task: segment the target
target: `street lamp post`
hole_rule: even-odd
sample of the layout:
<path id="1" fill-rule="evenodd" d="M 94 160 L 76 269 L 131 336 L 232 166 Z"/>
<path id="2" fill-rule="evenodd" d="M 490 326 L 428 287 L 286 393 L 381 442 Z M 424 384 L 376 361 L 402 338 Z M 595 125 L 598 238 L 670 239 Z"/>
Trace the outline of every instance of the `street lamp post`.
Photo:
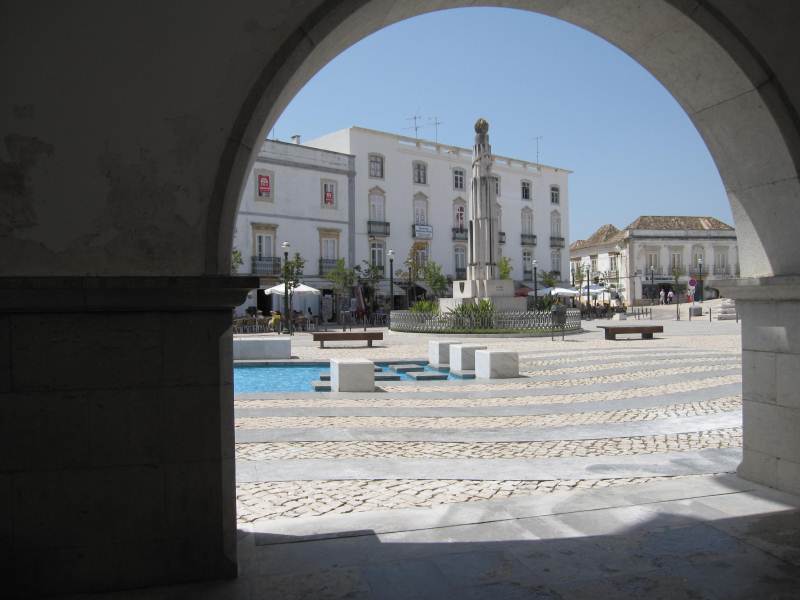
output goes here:
<path id="1" fill-rule="evenodd" d="M 699 286 L 698 284 L 699 300 L 701 304 L 703 300 L 703 281 L 702 277 L 703 273 L 703 261 L 702 257 L 698 257 L 699 277 Z"/>
<path id="2" fill-rule="evenodd" d="M 387 251 L 387 255 L 389 259 L 390 289 L 390 313 L 394 306 L 393 281 L 393 260 L 394 252 L 391 248 Z"/>
<path id="3" fill-rule="evenodd" d="M 284 303 L 285 315 L 284 315 L 287 333 L 291 334 L 290 326 L 291 318 L 290 320 L 289 293 L 289 278 L 288 257 L 290 245 L 289 241 L 284 241 L 281 245 L 284 251 Z"/>
<path id="4" fill-rule="evenodd" d="M 650 276 L 651 290 L 651 304 L 654 299 L 655 299 L 654 278 L 654 265 L 650 265 L 650 272 L 651 278 Z"/>
<path id="5" fill-rule="evenodd" d="M 590 271 L 588 265 L 586 268 L 586 286 L 587 308 L 587 316 L 591 316 L 590 292 Z"/>
<path id="6" fill-rule="evenodd" d="M 534 310 L 538 310 L 538 293 L 537 270 L 537 261 L 535 258 L 532 262 L 533 268 L 534 295 Z"/>

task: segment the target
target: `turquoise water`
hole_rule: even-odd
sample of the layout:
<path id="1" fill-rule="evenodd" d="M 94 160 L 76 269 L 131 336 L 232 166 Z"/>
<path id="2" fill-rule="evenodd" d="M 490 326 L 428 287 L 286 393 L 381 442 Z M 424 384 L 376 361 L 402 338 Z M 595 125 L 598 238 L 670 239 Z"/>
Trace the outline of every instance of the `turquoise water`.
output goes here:
<path id="1" fill-rule="evenodd" d="M 322 364 L 318 365 L 274 365 L 234 366 L 234 393 L 265 392 L 279 392 L 314 391 L 310 382 L 320 380 L 320 372 L 329 370 L 329 364 Z M 410 376 L 400 373 L 401 381 L 414 381 Z M 384 368 L 384 373 L 395 373 L 386 368 L 386 364 L 376 363 Z M 447 380 L 462 380 L 450 373 Z M 429 367 L 425 370 L 435 370 Z M 377 386 L 383 382 L 376 382 Z M 390 381 L 385 383 L 389 384 L 394 383 Z"/>

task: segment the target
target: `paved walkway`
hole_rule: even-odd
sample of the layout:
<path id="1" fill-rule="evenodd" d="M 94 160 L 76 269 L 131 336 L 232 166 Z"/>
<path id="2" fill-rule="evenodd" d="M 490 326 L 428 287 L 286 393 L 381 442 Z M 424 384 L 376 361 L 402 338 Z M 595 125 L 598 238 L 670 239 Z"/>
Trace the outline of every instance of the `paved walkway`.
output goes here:
<path id="1" fill-rule="evenodd" d="M 519 353 L 524 377 L 516 380 L 441 382 L 379 382 L 381 392 L 351 394 L 317 393 L 243 394 L 236 398 L 238 516 L 241 526 L 251 530 L 269 529 L 271 520 L 474 502 L 488 499 L 547 494 L 555 491 L 641 484 L 664 479 L 734 471 L 741 457 L 741 372 L 737 323 L 696 321 L 667 324 L 665 334 L 652 340 L 605 341 L 593 322 L 585 323 L 587 333 L 552 342 L 549 338 L 503 338 L 480 336 L 459 338 L 499 348 L 515 348 Z M 386 332 L 384 342 L 375 348 L 336 347 L 320 350 L 306 334 L 293 338 L 293 353 L 301 360 L 364 355 L 375 360 L 425 358 L 427 337 Z"/>

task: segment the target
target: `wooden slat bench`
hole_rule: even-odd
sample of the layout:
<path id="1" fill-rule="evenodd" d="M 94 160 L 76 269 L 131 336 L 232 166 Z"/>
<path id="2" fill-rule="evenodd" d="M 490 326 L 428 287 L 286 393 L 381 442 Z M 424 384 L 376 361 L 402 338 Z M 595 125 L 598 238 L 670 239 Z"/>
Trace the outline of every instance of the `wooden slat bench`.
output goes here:
<path id="1" fill-rule="evenodd" d="M 324 348 L 325 341 L 344 341 L 363 340 L 367 341 L 367 346 L 372 347 L 373 340 L 383 340 L 383 332 L 366 331 L 362 332 L 349 332 L 316 332 L 312 333 L 313 341 L 320 341 L 320 348 Z"/>
<path id="2" fill-rule="evenodd" d="M 646 326 L 598 326 L 598 328 L 605 330 L 605 340 L 616 340 L 616 335 L 621 334 L 633 334 L 640 333 L 643 339 L 653 339 L 653 333 L 663 333 L 663 326 L 657 325 L 650 325 Z"/>

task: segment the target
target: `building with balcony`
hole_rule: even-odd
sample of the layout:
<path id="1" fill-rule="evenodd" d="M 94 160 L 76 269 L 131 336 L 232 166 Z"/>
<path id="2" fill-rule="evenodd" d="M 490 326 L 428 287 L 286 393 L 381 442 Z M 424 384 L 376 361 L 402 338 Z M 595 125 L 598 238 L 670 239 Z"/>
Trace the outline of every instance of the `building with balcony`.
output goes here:
<path id="1" fill-rule="evenodd" d="M 260 289 L 270 288 L 279 281 L 284 253 L 283 242 L 290 242 L 288 251 L 291 258 L 297 251 L 305 260 L 304 279 L 307 284 L 323 291 L 323 298 L 332 294 L 332 285 L 325 277 L 342 257 L 350 267 L 355 264 L 355 250 L 352 238 L 355 171 L 355 156 L 291 143 L 269 140 L 263 143 L 245 185 L 236 222 L 233 247 L 240 252 L 243 264 L 238 267 L 238 273 L 260 276 Z M 272 298 L 253 290 L 245 304 L 236 309 L 237 314 L 243 313 L 248 306 L 257 305 L 263 312 L 272 309 Z M 362 224 L 375 236 L 389 236 L 389 224 L 381 221 Z M 327 303 L 323 301 L 317 310 Z"/>
<path id="2" fill-rule="evenodd" d="M 588 238 L 574 242 L 570 247 L 570 268 L 572 281 L 586 281 L 587 273 L 592 282 L 602 282 L 616 288 L 625 302 L 631 304 L 657 298 L 661 289 L 685 293 L 688 284 L 693 278 L 697 283 L 696 288 L 704 298 L 716 297 L 718 293 L 714 285 L 718 280 L 739 277 L 737 237 L 734 228 L 713 217 L 669 216 L 641 216 L 621 231 L 611 224 L 603 225 Z"/>
<path id="3" fill-rule="evenodd" d="M 395 270 L 399 269 L 414 245 L 418 257 L 423 260 L 432 259 L 441 265 L 445 274 L 455 280 L 465 278 L 468 237 L 466 210 L 471 180 L 472 149 L 357 127 L 350 127 L 307 142 L 309 146 L 354 156 L 355 177 L 352 237 L 354 265 L 366 260 L 380 266 L 387 262 L 387 250 L 394 249 Z M 499 241 L 503 255 L 511 260 L 513 279 L 531 284 L 533 259 L 537 261 L 539 271 L 567 272 L 569 258 L 564 250 L 569 236 L 568 170 L 539 164 L 531 161 L 496 155 L 493 170 L 498 179 L 498 201 L 500 205 Z M 547 240 L 549 232 L 551 244 L 539 246 L 536 239 Z M 403 293 L 397 285 L 394 293 Z"/>

